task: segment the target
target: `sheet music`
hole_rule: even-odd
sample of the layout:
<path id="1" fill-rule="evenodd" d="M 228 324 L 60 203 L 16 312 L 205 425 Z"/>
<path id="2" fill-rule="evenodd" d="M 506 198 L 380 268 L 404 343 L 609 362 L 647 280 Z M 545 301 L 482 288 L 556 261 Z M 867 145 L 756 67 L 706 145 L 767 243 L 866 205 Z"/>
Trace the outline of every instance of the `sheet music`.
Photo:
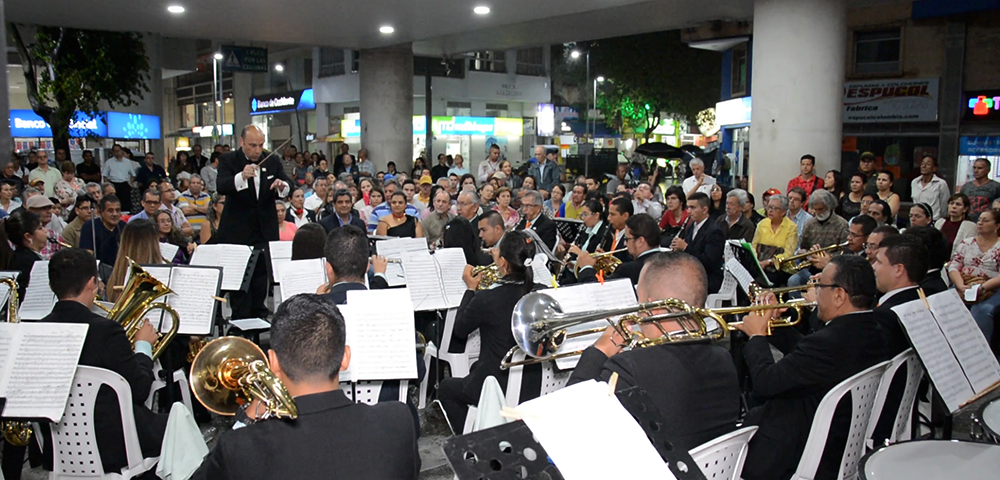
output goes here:
<path id="1" fill-rule="evenodd" d="M 269 243 L 269 251 L 274 281 L 280 284 L 281 271 L 291 259 L 292 253 L 292 241 L 273 241 Z"/>
<path id="2" fill-rule="evenodd" d="M 547 289 L 540 291 L 551 296 L 559 303 L 565 313 L 576 313 L 585 311 L 600 310 L 638 305 L 636 294 L 628 278 L 608 281 L 603 284 L 597 283 L 578 284 L 554 289 Z M 593 344 L 599 338 L 602 332 L 580 337 L 567 339 L 556 352 L 561 353 L 585 349 Z M 571 333 L 598 327 L 606 327 L 612 325 L 606 320 L 602 319 L 567 328 L 567 332 Z M 556 360 L 557 367 L 564 370 L 575 368 L 580 356 L 571 356 Z"/>
<path id="3" fill-rule="evenodd" d="M 10 294 L 11 289 L 5 284 L 0 284 L 0 307 L 6 304 Z M 16 278 L 20 273 L 16 271 L 0 271 L 0 278 L 12 278 L 16 280 Z"/>
<path id="4" fill-rule="evenodd" d="M 419 238 L 393 238 L 391 239 L 383 240 L 376 243 L 376 250 L 379 255 L 394 259 L 402 260 L 402 252 L 408 252 L 427 251 L 428 247 L 425 239 Z M 398 286 L 405 285 L 405 275 L 401 264 L 394 263 L 387 264 L 386 277 L 389 286 Z"/>
<path id="5" fill-rule="evenodd" d="M 222 290 L 233 291 L 240 291 L 252 251 L 249 246 L 232 244 L 217 244 L 215 245 L 203 245 L 196 250 L 192 257 L 190 264 L 194 266 L 218 266 L 223 268 Z"/>
<path id="6" fill-rule="evenodd" d="M 609 393 L 609 384 L 589 380 L 557 391 L 519 405 L 516 410 L 522 415 L 524 421 L 566 480 L 605 478 L 623 478 L 622 463 L 608 460 L 607 445 L 628 445 L 627 478 L 670 479 L 675 478 L 642 429 L 613 393 Z M 614 425 L 612 429 L 596 428 L 589 422 L 581 422 L 581 418 L 599 418 L 604 425 Z"/>
<path id="7" fill-rule="evenodd" d="M 217 301 L 213 297 L 219 294 L 221 269 L 217 267 L 202 267 L 174 266 L 171 272 L 168 286 L 175 294 L 166 296 L 166 303 L 175 309 L 181 319 L 177 334 L 194 335 L 206 335 L 211 333 Z M 172 318 L 167 314 L 161 328 L 162 333 L 170 330 Z"/>
<path id="8" fill-rule="evenodd" d="M 975 394 L 946 338 L 930 310 L 928 310 L 922 301 L 918 300 L 891 308 L 899 318 L 928 373 L 929 377 L 938 391 L 950 412 L 954 413 L 960 409 L 960 405 Z"/>
<path id="9" fill-rule="evenodd" d="M 532 260 L 531 270 L 532 270 L 534 283 L 546 286 L 554 286 L 554 277 L 547 267 L 548 257 L 543 253 L 537 253 Z"/>
<path id="10" fill-rule="evenodd" d="M 318 288 L 328 282 L 325 265 L 325 259 L 310 259 L 289 261 L 285 264 L 288 268 L 282 270 L 279 283 L 281 283 L 279 303 L 295 295 L 304 293 L 315 294 Z"/>
<path id="11" fill-rule="evenodd" d="M 417 377 L 413 304 L 409 301 L 410 295 L 406 289 L 391 289 L 387 290 L 356 290 L 347 292 L 347 305 L 340 307 L 345 319 L 349 335 L 352 354 L 352 381 L 373 380 L 412 379 Z"/>
<path id="12" fill-rule="evenodd" d="M 735 258 L 730 258 L 725 264 L 725 270 L 733 275 L 744 292 L 749 293 L 750 289 L 750 284 L 754 281 L 753 277 L 747 269 Z"/>
<path id="13" fill-rule="evenodd" d="M 25 293 L 25 297 L 20 305 L 19 314 L 20 318 L 24 320 L 39 320 L 50 314 L 57 299 L 49 284 L 48 271 L 49 262 L 46 260 L 41 260 L 34 263 L 29 278 L 29 283 Z"/>
<path id="14" fill-rule="evenodd" d="M 247 319 L 230 320 L 229 323 L 232 327 L 238 328 L 244 332 L 254 330 L 266 330 L 271 328 L 271 324 L 264 320 L 259 318 L 251 318 Z"/>
<path id="15" fill-rule="evenodd" d="M 169 243 L 163 242 L 158 243 L 160 247 L 161 255 L 166 263 L 171 263 L 175 257 L 180 247 Z"/>
<path id="16" fill-rule="evenodd" d="M 56 323 L 0 323 L 0 366 L 3 376 L 0 380 L 0 396 L 6 397 L 7 402 L 3 412 L 4 417 L 40 417 L 58 421 L 63 414 L 88 328 L 88 324 Z"/>
<path id="17" fill-rule="evenodd" d="M 928 297 L 932 313 L 940 326 L 975 393 L 979 393 L 1000 380 L 1000 367 L 981 331 L 976 324 L 970 312 L 965 306 L 954 289 Z"/>
<path id="18" fill-rule="evenodd" d="M 468 288 L 463 279 L 466 262 L 463 250 L 458 248 L 437 249 L 433 254 L 428 251 L 405 251 L 401 252 L 406 282 L 415 311 L 440 310 L 459 306 L 464 295 Z"/>

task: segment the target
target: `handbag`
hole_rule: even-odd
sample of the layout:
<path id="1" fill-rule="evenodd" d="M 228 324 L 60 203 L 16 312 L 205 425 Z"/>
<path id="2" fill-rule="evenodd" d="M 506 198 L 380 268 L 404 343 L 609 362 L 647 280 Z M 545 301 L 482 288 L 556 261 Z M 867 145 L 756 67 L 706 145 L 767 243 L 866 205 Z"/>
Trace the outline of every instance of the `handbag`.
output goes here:
<path id="1" fill-rule="evenodd" d="M 988 279 L 988 278 L 966 274 L 962 274 L 963 282 L 967 287 L 974 285 L 984 284 Z M 994 292 L 992 291 L 987 291 L 983 289 L 978 289 L 976 300 L 971 302 L 965 301 L 966 304 L 975 304 L 986 300 L 992 296 Z"/>

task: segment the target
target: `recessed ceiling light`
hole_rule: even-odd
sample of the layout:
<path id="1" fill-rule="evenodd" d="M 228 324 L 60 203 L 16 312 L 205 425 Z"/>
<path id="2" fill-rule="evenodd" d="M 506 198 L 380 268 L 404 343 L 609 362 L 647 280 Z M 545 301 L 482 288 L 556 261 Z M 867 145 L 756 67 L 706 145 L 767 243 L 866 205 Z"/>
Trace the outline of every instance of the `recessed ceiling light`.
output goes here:
<path id="1" fill-rule="evenodd" d="M 581 56 L 581 52 L 577 50 L 572 50 L 570 56 L 574 59 L 576 59 L 580 57 Z"/>
<path id="2" fill-rule="evenodd" d="M 172 5 L 167 7 L 168 12 L 175 14 L 180 14 L 185 12 L 185 8 L 183 6 L 177 5 Z"/>
<path id="3" fill-rule="evenodd" d="M 382 34 L 390 34 L 394 33 L 394 28 L 391 26 L 386 25 L 380 27 L 379 30 Z"/>
<path id="4" fill-rule="evenodd" d="M 485 15 L 489 14 L 491 10 L 490 7 L 486 6 L 478 6 L 474 8 L 474 13 L 480 15 Z"/>

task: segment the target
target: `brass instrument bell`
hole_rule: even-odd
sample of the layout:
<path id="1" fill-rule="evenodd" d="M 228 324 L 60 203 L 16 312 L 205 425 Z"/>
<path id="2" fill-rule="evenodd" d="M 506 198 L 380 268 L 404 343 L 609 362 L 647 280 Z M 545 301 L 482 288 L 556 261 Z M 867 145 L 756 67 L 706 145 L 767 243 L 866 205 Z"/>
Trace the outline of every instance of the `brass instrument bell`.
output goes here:
<path id="1" fill-rule="evenodd" d="M 220 415 L 231 416 L 254 400 L 260 401 L 265 408 L 264 418 L 297 418 L 297 409 L 294 400 L 277 377 L 270 369 L 266 357 L 260 348 L 248 340 L 237 337 L 221 337 L 206 344 L 195 357 L 190 370 L 189 381 L 196 399 L 210 411 Z"/>
<path id="2" fill-rule="evenodd" d="M 491 265 L 475 267 L 472 271 L 472 276 L 480 275 L 480 282 L 477 290 L 487 290 L 501 278 L 499 267 L 495 263 L 489 264 Z"/>

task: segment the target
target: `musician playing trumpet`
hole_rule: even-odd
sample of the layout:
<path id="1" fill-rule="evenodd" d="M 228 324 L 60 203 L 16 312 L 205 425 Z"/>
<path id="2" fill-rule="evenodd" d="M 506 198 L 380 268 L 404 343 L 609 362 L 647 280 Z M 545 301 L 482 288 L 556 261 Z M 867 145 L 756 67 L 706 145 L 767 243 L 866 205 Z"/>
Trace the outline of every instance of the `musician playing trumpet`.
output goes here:
<path id="1" fill-rule="evenodd" d="M 622 264 L 606 279 L 629 278 L 634 286 L 638 281 L 640 273 L 645 263 L 654 253 L 659 252 L 660 236 L 661 232 L 655 219 L 647 214 L 637 214 L 627 219 L 625 239 L 628 251 L 634 260 Z M 579 267 L 578 279 L 580 283 L 598 282 L 598 273 L 594 267 L 597 259 L 590 255 L 578 255 L 583 252 L 577 247 L 571 247 L 570 251 L 578 254 L 577 262 Z"/>

